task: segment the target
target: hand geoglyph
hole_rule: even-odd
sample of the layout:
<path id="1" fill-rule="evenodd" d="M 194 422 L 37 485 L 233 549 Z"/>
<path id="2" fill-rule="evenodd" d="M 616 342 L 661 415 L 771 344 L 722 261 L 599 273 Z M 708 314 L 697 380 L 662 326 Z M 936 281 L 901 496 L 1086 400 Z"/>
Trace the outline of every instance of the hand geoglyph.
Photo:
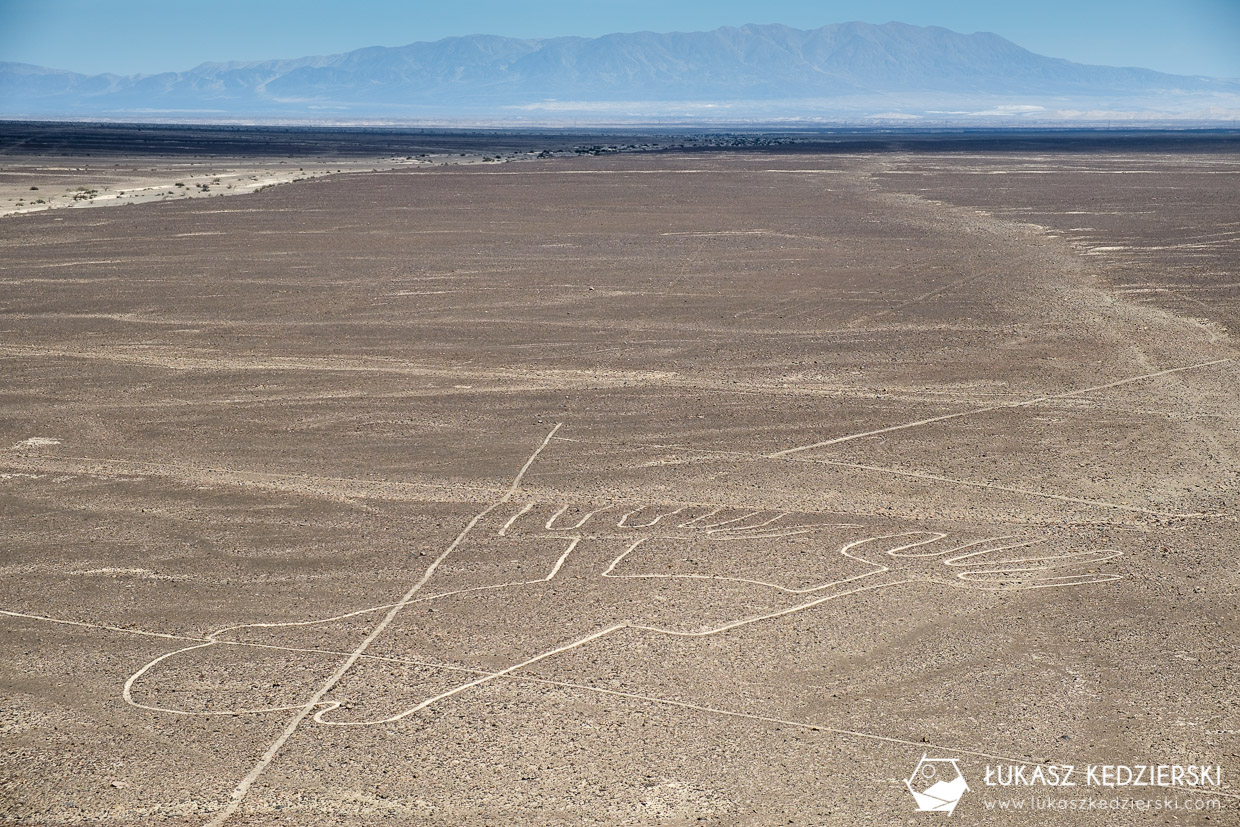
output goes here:
<path id="1" fill-rule="evenodd" d="M 314 719 L 321 724 L 354 726 L 395 722 L 462 692 L 620 633 L 702 638 L 789 616 L 851 594 L 918 582 L 963 589 L 1014 590 L 1099 584 L 1119 577 L 1096 567 L 1120 553 L 1112 550 L 1056 550 L 1043 538 L 1001 536 L 967 539 L 936 531 L 913 531 L 874 536 L 856 525 L 814 522 L 809 515 L 694 505 L 593 505 L 546 502 L 503 502 L 471 523 L 469 535 L 430 567 L 424 588 L 408 600 L 314 620 L 238 626 L 216 631 L 200 643 L 155 658 L 125 684 L 125 699 L 134 706 L 178 714 L 239 714 L 303 708 L 301 703 L 272 703 L 272 688 L 285 680 L 294 700 L 305 695 L 304 688 L 287 679 L 289 657 L 322 658 L 346 653 L 354 645 L 360 625 L 384 614 L 384 647 L 365 657 L 375 660 L 397 660 L 392 655 L 424 656 L 429 663 L 453 664 L 456 671 L 416 693 L 352 703 L 350 686 L 336 686 L 312 702 Z M 203 692 L 168 688 L 209 670 L 221 677 Z M 810 568 L 784 580 L 801 559 Z"/>

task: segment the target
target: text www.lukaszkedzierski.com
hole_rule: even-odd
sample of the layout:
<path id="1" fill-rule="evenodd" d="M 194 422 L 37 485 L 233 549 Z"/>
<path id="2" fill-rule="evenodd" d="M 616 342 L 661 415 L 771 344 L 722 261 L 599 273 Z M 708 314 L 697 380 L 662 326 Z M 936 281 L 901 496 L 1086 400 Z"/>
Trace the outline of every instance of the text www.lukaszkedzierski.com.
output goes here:
<path id="1" fill-rule="evenodd" d="M 1166 811 L 1182 811 L 1195 812 L 1218 811 L 1222 810 L 1222 802 L 1217 798 L 1208 797 L 1181 799 L 1175 798 L 1076 798 L 1040 796 L 1017 798 L 989 799 L 982 801 L 985 810 L 1020 811 L 1113 811 L 1125 810 L 1149 812 Z"/>

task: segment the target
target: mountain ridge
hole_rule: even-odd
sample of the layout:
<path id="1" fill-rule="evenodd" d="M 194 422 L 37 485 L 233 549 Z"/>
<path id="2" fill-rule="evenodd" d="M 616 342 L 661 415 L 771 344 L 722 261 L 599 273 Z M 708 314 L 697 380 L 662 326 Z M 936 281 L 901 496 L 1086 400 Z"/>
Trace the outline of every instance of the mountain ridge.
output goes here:
<path id="1" fill-rule="evenodd" d="M 731 110 L 857 111 L 904 107 L 911 117 L 943 105 L 1025 105 L 1037 110 L 1058 102 L 1116 108 L 1116 104 L 1145 106 L 1174 100 L 1240 105 L 1240 83 L 1204 77 L 1171 75 L 1141 68 L 1097 66 L 1039 55 L 990 32 L 963 34 L 939 27 L 851 22 L 803 30 L 777 24 L 750 24 L 701 32 L 631 32 L 596 37 L 510 38 L 494 35 L 470 35 L 393 47 L 371 46 L 337 54 L 254 61 L 206 62 L 186 71 L 124 76 L 109 73 L 90 75 L 23 64 L 0 63 L 0 108 L 12 113 L 190 110 L 280 114 L 331 111 L 353 115 L 517 113 L 565 108 L 565 100 L 604 111 L 642 104 L 653 111 L 683 102 L 717 103 Z"/>

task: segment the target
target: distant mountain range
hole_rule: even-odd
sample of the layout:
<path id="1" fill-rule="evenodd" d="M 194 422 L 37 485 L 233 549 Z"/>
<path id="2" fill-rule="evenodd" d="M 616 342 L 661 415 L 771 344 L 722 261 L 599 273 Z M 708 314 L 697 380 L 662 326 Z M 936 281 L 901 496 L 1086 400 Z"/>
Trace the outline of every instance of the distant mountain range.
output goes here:
<path id="1" fill-rule="evenodd" d="M 8 116 L 255 117 L 427 119 L 480 118 L 549 120 L 585 116 L 613 120 L 871 117 L 881 120 L 1023 118 L 1155 117 L 1234 118 L 1240 113 L 1240 82 L 1170 75 L 1143 69 L 1086 65 L 1038 55 L 992 33 L 965 34 L 892 22 L 887 24 L 843 23 L 805 31 L 778 25 L 754 25 L 692 33 L 630 33 L 591 38 L 518 39 L 478 35 L 392 47 L 369 47 L 338 55 L 252 62 L 206 63 L 188 71 L 129 76 L 81 74 L 15 63 L 0 63 L 0 113 Z"/>

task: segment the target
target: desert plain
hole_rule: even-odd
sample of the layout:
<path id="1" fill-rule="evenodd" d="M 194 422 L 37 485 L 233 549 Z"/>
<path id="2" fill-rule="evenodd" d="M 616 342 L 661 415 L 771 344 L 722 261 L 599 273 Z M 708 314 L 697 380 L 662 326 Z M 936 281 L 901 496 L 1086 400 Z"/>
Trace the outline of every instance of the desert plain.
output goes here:
<path id="1" fill-rule="evenodd" d="M 8 200 L 54 188 L 65 205 L 0 217 L 0 820 L 12 824 L 331 825 L 927 824 L 905 785 L 924 756 L 955 759 L 969 786 L 952 817 L 973 824 L 1236 824 L 1240 818 L 1240 403 L 1240 137 L 1227 133 L 793 135 L 769 140 L 651 136 L 320 134 L 182 134 L 157 153 L 113 129 L 5 124 L 0 168 Z M 1072 798 L 1166 798 L 1174 807 L 1094 813 L 1013 808 L 1033 792 L 987 786 L 985 767 L 1166 763 L 1220 767 L 1219 785 L 1075 792 Z M 90 210 L 72 192 L 167 192 L 193 174 L 255 190 L 218 197 L 158 196 Z"/>

